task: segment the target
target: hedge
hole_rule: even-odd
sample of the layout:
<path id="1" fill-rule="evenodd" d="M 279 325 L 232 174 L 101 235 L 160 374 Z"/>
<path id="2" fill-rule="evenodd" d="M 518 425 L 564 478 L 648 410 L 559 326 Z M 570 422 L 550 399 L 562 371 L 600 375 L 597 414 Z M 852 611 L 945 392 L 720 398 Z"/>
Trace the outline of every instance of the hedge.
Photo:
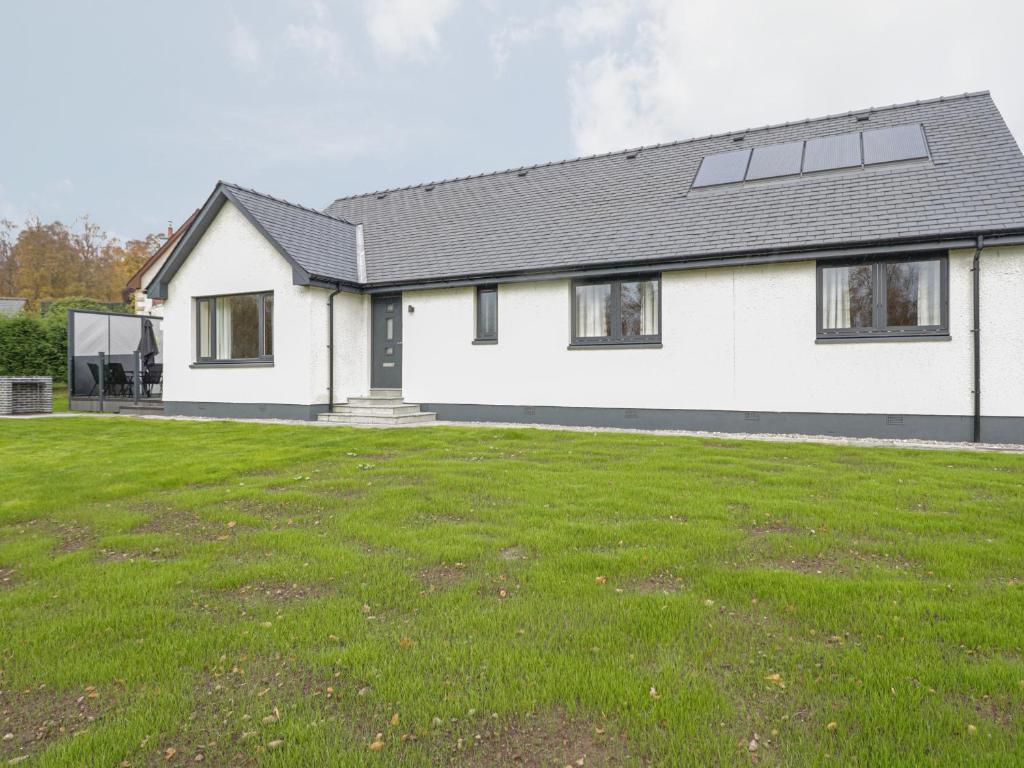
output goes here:
<path id="1" fill-rule="evenodd" d="M 55 382 L 67 382 L 67 310 L 72 308 L 105 310 L 108 305 L 89 298 L 69 298 L 53 302 L 43 316 L 23 312 L 11 317 L 0 317 L 0 375 L 51 375 Z"/>

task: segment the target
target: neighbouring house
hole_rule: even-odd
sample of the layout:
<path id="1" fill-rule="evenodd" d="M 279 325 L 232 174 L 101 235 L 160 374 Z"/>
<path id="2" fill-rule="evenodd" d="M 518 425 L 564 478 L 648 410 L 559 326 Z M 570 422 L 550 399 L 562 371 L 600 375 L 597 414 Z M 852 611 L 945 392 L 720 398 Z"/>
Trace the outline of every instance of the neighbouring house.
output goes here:
<path id="1" fill-rule="evenodd" d="M 169 223 L 167 230 L 165 242 L 142 265 L 131 277 L 126 284 L 123 294 L 134 309 L 135 314 L 144 315 L 161 315 L 161 300 L 150 298 L 146 293 L 145 287 L 151 282 L 165 262 L 177 243 L 200 211 L 196 210 L 176 231 Z"/>
<path id="2" fill-rule="evenodd" d="M 26 298 L 0 297 L 0 316 L 9 317 L 13 316 L 21 312 L 24 308 L 27 302 Z"/>
<path id="3" fill-rule="evenodd" d="M 1024 442 L 1024 158 L 988 92 L 849 113 L 337 199 L 321 212 L 220 182 L 150 284 L 149 296 L 164 302 L 165 410 L 172 414 L 323 419 L 360 423 L 400 423 L 436 417 L 451 420 Z"/>

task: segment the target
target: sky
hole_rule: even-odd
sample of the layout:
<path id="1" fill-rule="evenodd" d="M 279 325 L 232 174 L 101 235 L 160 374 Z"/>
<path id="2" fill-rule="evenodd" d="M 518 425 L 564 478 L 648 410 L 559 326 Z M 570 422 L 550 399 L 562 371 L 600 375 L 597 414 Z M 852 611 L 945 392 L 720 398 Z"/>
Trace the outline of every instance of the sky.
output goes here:
<path id="1" fill-rule="evenodd" d="M 829 0 L 565 0 L 177 0 L 168 3 L 131 0 L 0 0 L 0 218 L 75 221 L 86 215 L 120 239 L 138 238 L 182 222 L 222 179 L 320 209 L 339 196 L 968 91 L 990 90 L 1016 138 L 1024 140 L 1024 59 L 1021 55 L 1024 1 L 864 0 L 854 3 Z"/>

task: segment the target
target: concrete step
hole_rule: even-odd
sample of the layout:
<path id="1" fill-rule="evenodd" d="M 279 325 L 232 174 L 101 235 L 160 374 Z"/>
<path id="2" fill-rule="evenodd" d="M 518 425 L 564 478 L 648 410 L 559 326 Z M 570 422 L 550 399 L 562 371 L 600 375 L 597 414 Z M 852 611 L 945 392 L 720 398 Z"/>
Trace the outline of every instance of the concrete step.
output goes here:
<path id="1" fill-rule="evenodd" d="M 377 416 L 331 413 L 325 413 L 318 416 L 319 421 L 356 426 L 401 426 L 432 422 L 436 420 L 436 414 L 431 412 L 420 412 L 401 415 L 389 416 Z"/>
<path id="2" fill-rule="evenodd" d="M 354 403 L 350 403 L 334 406 L 333 413 L 338 414 L 372 416 L 396 416 L 420 413 L 420 406 L 413 404 L 384 405 L 373 403 Z"/>
<path id="3" fill-rule="evenodd" d="M 372 398 L 376 397 L 391 398 L 402 398 L 402 392 L 401 388 L 371 388 L 368 395 Z"/>
<path id="4" fill-rule="evenodd" d="M 359 407 L 365 406 L 370 407 L 388 407 L 401 406 L 406 404 L 402 396 L 396 397 L 351 397 L 347 399 L 346 403 L 334 406 L 338 407 L 345 405 Z"/>

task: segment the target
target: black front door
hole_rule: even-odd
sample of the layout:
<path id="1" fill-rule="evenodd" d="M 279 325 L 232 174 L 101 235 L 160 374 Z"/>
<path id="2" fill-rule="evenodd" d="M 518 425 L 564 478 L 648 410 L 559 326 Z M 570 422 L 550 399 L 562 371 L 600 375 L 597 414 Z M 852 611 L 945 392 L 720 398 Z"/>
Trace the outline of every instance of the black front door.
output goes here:
<path id="1" fill-rule="evenodd" d="M 372 303 L 371 388 L 402 388 L 402 333 L 401 294 L 388 296 L 373 296 Z"/>

